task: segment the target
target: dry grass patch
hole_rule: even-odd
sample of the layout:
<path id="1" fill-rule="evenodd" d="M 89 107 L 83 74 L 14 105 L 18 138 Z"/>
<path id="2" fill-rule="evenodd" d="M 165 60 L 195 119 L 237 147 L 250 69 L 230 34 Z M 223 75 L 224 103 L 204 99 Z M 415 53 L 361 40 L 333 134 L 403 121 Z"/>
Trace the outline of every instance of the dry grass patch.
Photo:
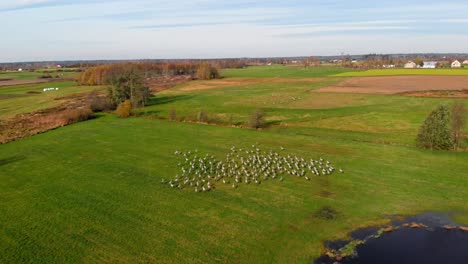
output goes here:
<path id="1" fill-rule="evenodd" d="M 93 113 L 87 104 L 86 94 L 78 94 L 56 99 L 64 102 L 63 104 L 57 107 L 49 108 L 29 113 L 17 115 L 15 117 L 3 120 L 0 120 L 0 144 L 2 144 L 34 135 L 45 132 L 49 130 L 64 126 L 89 119 L 93 117 Z"/>
<path id="2" fill-rule="evenodd" d="M 443 91 L 428 91 L 414 92 L 410 92 L 402 93 L 401 95 L 405 96 L 414 97 L 418 97 L 439 98 L 468 98 L 468 89 L 463 90 Z"/>

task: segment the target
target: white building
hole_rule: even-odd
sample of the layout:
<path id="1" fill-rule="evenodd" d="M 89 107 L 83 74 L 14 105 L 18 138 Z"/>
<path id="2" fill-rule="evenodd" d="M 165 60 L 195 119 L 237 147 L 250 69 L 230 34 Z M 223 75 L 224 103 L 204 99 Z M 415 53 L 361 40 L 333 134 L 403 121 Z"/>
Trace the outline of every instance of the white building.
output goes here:
<path id="1" fill-rule="evenodd" d="M 464 60 L 466 61 L 463 61 L 463 65 L 468 65 L 468 60 Z"/>
<path id="2" fill-rule="evenodd" d="M 417 67 L 416 63 L 415 63 L 411 61 L 410 61 L 404 65 L 404 68 L 413 68 L 413 69 Z"/>
<path id="3" fill-rule="evenodd" d="M 454 60 L 456 61 L 452 62 L 451 67 L 454 68 L 461 68 L 461 64 L 458 60 Z"/>
<path id="4" fill-rule="evenodd" d="M 20 68 L 19 67 L 18 72 L 22 72 L 23 70 L 24 69 Z"/>
<path id="5" fill-rule="evenodd" d="M 424 62 L 423 66 L 422 67 L 422 68 L 429 69 L 435 69 L 437 66 L 438 62 L 432 61 L 427 61 L 429 62 Z"/>

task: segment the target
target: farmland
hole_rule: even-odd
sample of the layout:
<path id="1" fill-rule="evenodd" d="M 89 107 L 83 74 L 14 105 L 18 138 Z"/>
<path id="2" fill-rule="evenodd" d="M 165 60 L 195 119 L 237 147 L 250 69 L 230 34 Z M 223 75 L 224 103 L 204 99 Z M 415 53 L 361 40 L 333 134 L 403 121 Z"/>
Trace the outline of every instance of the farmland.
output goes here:
<path id="1" fill-rule="evenodd" d="M 354 72 L 349 72 L 339 73 L 334 76 L 341 77 L 358 77 L 381 76 L 391 76 L 420 75 L 426 76 L 429 75 L 433 75 L 438 76 L 436 75 L 447 76 L 468 76 L 468 69 L 377 69 L 375 70 L 360 71 Z"/>
<path id="2" fill-rule="evenodd" d="M 317 91 L 323 92 L 354 93 L 381 94 L 396 94 L 409 92 L 428 91 L 468 91 L 468 76 L 437 76 L 431 75 L 429 76 L 390 76 L 368 77 L 357 77 L 349 79 L 338 84 L 318 89 Z"/>
<path id="3" fill-rule="evenodd" d="M 79 262 L 238 263 L 309 263 L 321 254 L 324 240 L 344 239 L 353 229 L 387 223 L 391 215 L 436 211 L 449 213 L 461 224 L 468 224 L 468 177 L 468 152 L 429 151 L 416 148 L 414 141 L 420 125 L 431 110 L 439 104 L 451 104 L 455 99 L 401 96 L 396 94 L 379 94 L 317 91 L 354 79 L 351 75 L 365 74 L 341 68 L 307 68 L 272 66 L 230 70 L 223 71 L 224 80 L 192 81 L 161 92 L 152 97 L 148 106 L 135 110 L 136 117 L 121 119 L 110 113 L 99 114 L 96 118 L 0 146 L 0 262 L 73 263 Z M 346 173 L 314 178 L 310 181 L 288 176 L 283 182 L 265 181 L 258 185 L 244 185 L 236 190 L 220 184 L 214 191 L 205 193 L 174 189 L 160 183 L 178 173 L 176 150 L 195 150 L 222 158 L 232 146 L 246 148 L 256 143 L 264 150 L 285 148 L 285 154 L 296 155 L 309 159 L 323 158 L 344 169 Z M 72 82 L 53 83 L 60 94 L 26 94 L 30 90 L 39 91 L 43 84 L 0 87 L 0 107 L 4 118 L 54 105 L 55 98 L 105 88 L 101 87 L 78 87 Z M 250 114 L 260 107 L 266 114 L 267 127 L 261 130 L 246 129 Z M 209 117 L 202 124 L 196 120 L 202 110 Z M 325 218 L 321 212 L 328 207 L 335 213 Z M 171 110 L 176 113 L 176 121 L 168 121 Z"/>

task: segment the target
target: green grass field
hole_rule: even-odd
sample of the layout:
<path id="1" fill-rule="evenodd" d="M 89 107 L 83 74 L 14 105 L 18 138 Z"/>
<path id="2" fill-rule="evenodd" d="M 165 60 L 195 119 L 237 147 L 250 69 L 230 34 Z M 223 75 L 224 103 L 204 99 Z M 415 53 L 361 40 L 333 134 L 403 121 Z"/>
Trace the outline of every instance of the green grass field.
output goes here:
<path id="1" fill-rule="evenodd" d="M 238 77 L 273 78 L 260 82 L 238 81 L 242 78 L 234 78 L 231 85 L 223 85 L 218 81 L 194 81 L 160 93 L 151 99 L 150 105 L 136 111 L 143 116 L 120 120 L 112 114 L 103 114 L 94 119 L 0 146 L 0 263 L 32 262 L 37 263 L 94 263 L 98 262 L 143 263 L 310 263 L 322 253 L 323 241 L 347 238 L 347 234 L 357 228 L 386 223 L 391 215 L 437 211 L 450 213 L 460 224 L 468 225 L 468 152 L 435 152 L 417 149 L 414 140 L 419 126 L 434 107 L 442 103 L 452 103 L 453 99 L 421 98 L 381 95 L 313 93 L 314 89 L 342 81 L 342 77 L 325 77 L 338 73 L 330 69 L 311 70 L 305 75 L 300 68 L 284 68 L 286 75 L 278 76 L 281 68 L 272 68 L 236 70 L 225 75 Z M 282 182 L 265 181 L 260 185 L 243 185 L 235 190 L 218 184 L 216 190 L 208 193 L 175 190 L 160 183 L 161 179 L 173 177 L 178 171 L 174 150 L 198 150 L 222 158 L 232 146 L 247 147 L 256 143 L 266 150 L 286 147 L 286 152 L 309 158 L 324 157 L 344 169 L 346 173 L 325 177 L 315 177 L 309 182 L 291 177 Z M 244 125 L 251 112 L 258 108 L 265 110 L 269 127 L 260 131 L 226 126 L 231 123 Z M 195 119 L 199 111 L 204 110 L 216 125 L 209 125 L 159 120 L 167 117 L 172 108 L 176 110 L 178 119 Z M 324 207 L 334 208 L 338 214 L 332 219 L 320 218 L 317 213 Z M 10 87 L 9 94 L 22 94 L 31 88 Z M 64 84 L 64 91 L 76 92 L 83 87 Z M 316 80 L 297 79 L 293 77 L 321 77 Z M 274 77 L 286 77 L 291 80 L 274 80 Z M 17 103 L 33 105 L 33 101 Z"/>
<path id="2" fill-rule="evenodd" d="M 39 263 L 88 262 L 149 262 L 170 263 L 191 262 L 195 263 L 218 262 L 237 263 L 306 262 L 319 255 L 323 240 L 343 238 L 350 230 L 383 221 L 391 214 L 411 214 L 428 210 L 461 212 L 457 220 L 468 222 L 467 189 L 468 153 L 429 152 L 407 147 L 358 142 L 351 140 L 331 140 L 317 136 L 294 136 L 265 131 L 256 131 L 135 118 L 126 120 L 105 116 L 95 120 L 70 126 L 0 147 L 0 200 L 0 243 L 2 263 L 33 261 Z M 172 154 L 176 149 L 205 151 L 221 156 L 233 145 L 245 147 L 255 141 L 266 149 L 284 146 L 289 152 L 312 158 L 321 156 L 331 160 L 346 170 L 345 174 L 324 178 L 316 178 L 311 182 L 289 178 L 283 183 L 266 182 L 258 186 L 250 185 L 234 190 L 221 187 L 211 193 L 197 194 L 187 191 L 177 191 L 159 183 L 162 178 L 166 178 L 176 173 L 176 162 Z M 314 217 L 314 213 L 324 206 L 329 206 L 340 212 L 336 219 L 326 220 Z"/>
<path id="3" fill-rule="evenodd" d="M 39 110 L 60 105 L 64 102 L 60 98 L 77 94 L 89 92 L 95 90 L 103 90 L 105 87 L 93 86 L 79 86 L 73 81 L 68 81 L 66 82 L 56 82 L 33 84 L 9 86 L 0 86 L 0 120 L 12 117 L 18 114 L 33 112 Z M 43 88 L 49 88 L 47 87 L 59 88 L 59 91 L 53 91 L 43 92 Z M 27 92 L 36 92 L 36 94 Z"/>
<path id="4" fill-rule="evenodd" d="M 377 70 L 369 70 L 365 71 L 347 72 L 341 73 L 334 75 L 337 77 L 361 77 L 382 76 L 394 76 L 417 75 L 434 75 L 457 76 L 468 76 L 468 69 L 379 69 Z"/>
<path id="5" fill-rule="evenodd" d="M 33 72 L 25 71 L 21 72 L 13 71 L 8 71 L 6 72 L 0 72 L 0 79 L 4 79 L 21 80 L 37 79 L 38 78 L 43 74 L 39 72 Z"/>
<path id="6" fill-rule="evenodd" d="M 300 79 L 296 81 L 288 80 L 272 83 L 258 83 L 207 89 L 194 89 L 201 86 L 206 87 L 211 82 L 201 81 L 193 82 L 162 92 L 151 100 L 151 105 L 140 110 L 142 114 L 159 116 L 167 118 L 172 110 L 176 111 L 178 119 L 191 120 L 196 120 L 199 112 L 204 111 L 214 123 L 242 125 L 247 126 L 250 114 L 258 108 L 263 109 L 267 115 L 266 119 L 270 124 L 270 130 L 293 135 L 320 135 L 334 139 L 342 138 L 375 142 L 385 142 L 389 144 L 413 145 L 419 127 L 430 111 L 439 104 L 450 104 L 453 99 L 419 98 L 399 96 L 338 93 L 313 93 L 314 89 L 339 82 L 341 78 L 327 78 L 314 82 L 306 82 Z"/>
<path id="7" fill-rule="evenodd" d="M 332 67 L 315 67 L 308 68 L 298 67 L 279 65 L 274 65 L 270 66 L 254 66 L 242 69 L 227 69 L 222 71 L 222 76 L 229 77 L 261 78 L 301 78 L 324 77 L 338 74 L 343 73 L 350 72 L 354 71 L 351 69 Z"/>
<path id="8" fill-rule="evenodd" d="M 44 71 L 47 71 L 45 70 L 39 70 L 34 72 L 26 71 L 19 72 L 17 71 L 10 71 L 4 72 L 0 71 L 0 79 L 22 80 L 26 80 L 37 79 L 44 75 Z M 59 72 L 50 70 L 46 72 L 52 71 L 50 73 L 53 77 L 57 76 L 60 78 L 74 78 L 80 73 L 67 71 Z"/>

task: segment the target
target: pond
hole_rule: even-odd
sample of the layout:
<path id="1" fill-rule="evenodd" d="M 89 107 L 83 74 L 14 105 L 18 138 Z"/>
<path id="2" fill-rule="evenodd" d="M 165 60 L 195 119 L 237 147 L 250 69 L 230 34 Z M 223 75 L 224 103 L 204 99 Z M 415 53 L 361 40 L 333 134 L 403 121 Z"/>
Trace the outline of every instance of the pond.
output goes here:
<path id="1" fill-rule="evenodd" d="M 419 215 L 406 218 L 396 217 L 390 226 L 379 228 L 360 229 L 350 234 L 352 239 L 348 241 L 338 241 L 326 242 L 327 253 L 315 261 L 315 263 L 349 263 L 372 264 L 377 263 L 381 264 L 394 263 L 404 264 L 409 263 L 439 263 L 464 264 L 468 263 L 468 228 L 461 226 L 457 226 L 446 214 L 430 213 Z"/>

